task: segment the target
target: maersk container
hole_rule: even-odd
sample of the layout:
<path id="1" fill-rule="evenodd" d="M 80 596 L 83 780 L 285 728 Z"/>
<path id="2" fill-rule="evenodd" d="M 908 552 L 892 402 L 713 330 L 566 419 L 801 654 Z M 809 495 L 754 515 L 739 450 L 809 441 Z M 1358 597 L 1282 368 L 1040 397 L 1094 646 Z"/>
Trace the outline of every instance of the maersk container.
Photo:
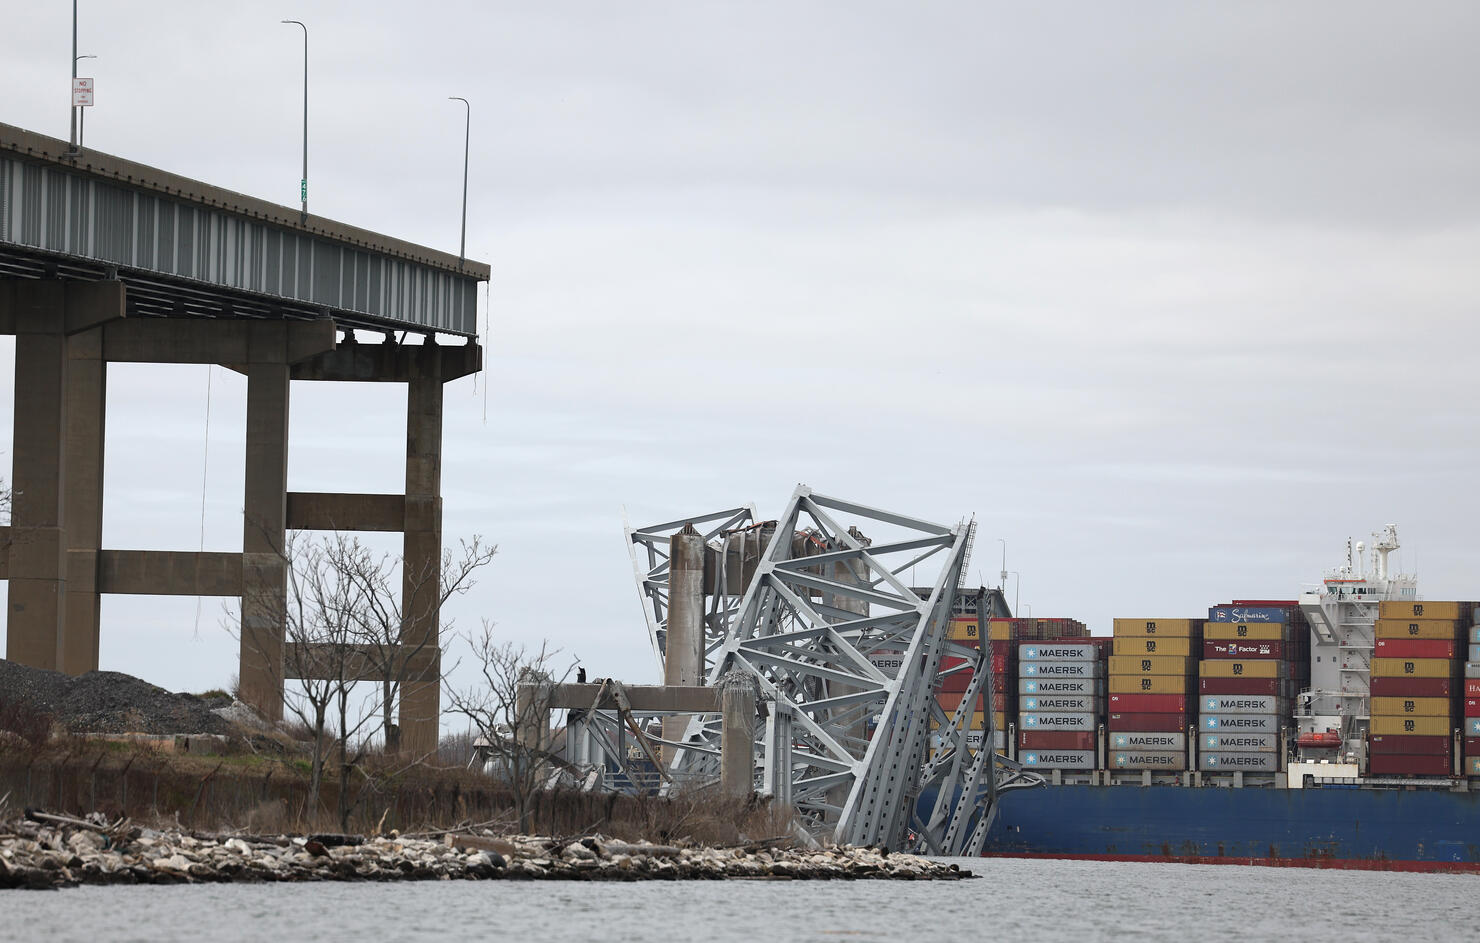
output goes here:
<path id="1" fill-rule="evenodd" d="M 1480 644 L 1480 625 L 1475 625 L 1470 628 L 1468 637 L 1471 644 Z M 1476 660 L 1478 659 L 1471 658 L 1471 660 Z M 1476 613 L 1480 613 L 1479 609 Z"/>
<path id="2" fill-rule="evenodd" d="M 1212 714 L 1204 713 L 1199 716 L 1199 730 L 1205 732 L 1219 732 L 1277 733 L 1280 729 L 1284 719 L 1283 715 L 1271 714 Z"/>
<path id="3" fill-rule="evenodd" d="M 1468 646 L 1468 661 L 1473 662 L 1480 662 L 1480 644 L 1472 644 Z"/>
<path id="4" fill-rule="evenodd" d="M 1021 664 L 1019 670 L 1020 677 L 1055 678 L 1097 678 L 1102 672 L 1102 664 L 1097 661 L 1080 661 L 1076 662 L 1038 662 Z"/>
<path id="5" fill-rule="evenodd" d="M 1019 718 L 1019 729 L 1024 730 L 1057 730 L 1092 731 L 1096 729 L 1098 719 L 1096 713 L 1043 713 L 1020 713 Z"/>
<path id="6" fill-rule="evenodd" d="M 1212 714 L 1283 714 L 1287 706 L 1282 699 L 1274 696 L 1204 695 L 1199 698 L 1200 712 Z"/>
<path id="7" fill-rule="evenodd" d="M 1090 644 L 1059 644 L 1024 642 L 1019 644 L 1018 652 L 1021 661 L 1094 661 L 1098 659 L 1098 648 Z"/>
<path id="8" fill-rule="evenodd" d="M 1103 684 L 1099 680 L 1083 678 L 1075 679 L 1045 678 L 1034 677 L 1032 678 L 1020 678 L 1018 682 L 1018 691 L 1023 694 L 1078 696 L 1091 696 L 1103 692 Z"/>
<path id="9" fill-rule="evenodd" d="M 1280 659 L 1288 657 L 1284 643 L 1278 641 L 1220 640 L 1206 640 L 1203 645 L 1202 655 L 1204 659 Z"/>
<path id="10" fill-rule="evenodd" d="M 1480 755 L 1464 757 L 1462 768 L 1467 776 L 1480 776 Z"/>
<path id="11" fill-rule="evenodd" d="M 1379 696 L 1392 697 L 1450 697 L 1456 686 L 1451 678 L 1402 678 L 1376 677 L 1370 679 L 1370 694 L 1375 697 Z"/>
<path id="12" fill-rule="evenodd" d="M 1451 699 L 1443 697 L 1412 697 L 1411 698 L 1379 696 L 1370 698 L 1370 715 L 1375 716 L 1410 716 L 1449 717 L 1452 711 Z"/>
<path id="13" fill-rule="evenodd" d="M 1222 623 L 1285 623 L 1289 621 L 1291 609 L 1283 607 L 1243 606 L 1215 606 L 1208 609 L 1208 621 Z"/>
<path id="14" fill-rule="evenodd" d="M 1200 735 L 1198 739 L 1200 749 L 1204 751 L 1227 752 L 1261 752 L 1279 750 L 1279 735 L 1271 733 L 1206 733 Z"/>
<path id="15" fill-rule="evenodd" d="M 1465 717 L 1463 724 L 1463 736 L 1468 737 L 1480 737 L 1480 717 Z"/>
<path id="16" fill-rule="evenodd" d="M 1109 754 L 1108 765 L 1113 770 L 1142 770 L 1185 771 L 1187 767 L 1187 756 L 1185 751 L 1116 751 Z"/>
<path id="17" fill-rule="evenodd" d="M 1038 750 L 1020 751 L 1019 762 L 1026 768 L 1041 768 L 1091 770 L 1096 768 L 1096 750 Z"/>
<path id="18" fill-rule="evenodd" d="M 1262 752 L 1204 752 L 1199 755 L 1199 769 L 1206 772 L 1279 772 L 1279 755 L 1277 751 L 1264 751 Z"/>
<path id="19" fill-rule="evenodd" d="M 1368 775 L 1420 775 L 1441 776 L 1452 775 L 1452 758 L 1444 756 L 1402 755 L 1375 755 L 1369 757 Z"/>
<path id="20" fill-rule="evenodd" d="M 1020 710 L 1024 712 L 1087 713 L 1097 713 L 1099 706 L 1099 699 L 1093 696 L 1061 696 L 1060 695 L 1024 695 L 1020 702 Z"/>
<path id="21" fill-rule="evenodd" d="M 1018 732 L 1018 745 L 1021 750 L 1029 749 L 1042 750 L 1093 750 L 1095 746 L 1095 733 L 1085 731 L 1071 731 L 1045 730 L 1023 731 Z"/>
<path id="22" fill-rule="evenodd" d="M 1112 713 L 1107 716 L 1107 729 L 1112 732 L 1160 732 L 1171 733 L 1185 731 L 1189 725 L 1196 721 L 1192 714 L 1180 713 Z"/>
<path id="23" fill-rule="evenodd" d="M 1186 744 L 1186 733 L 1138 731 L 1118 731 L 1109 735 L 1111 750 L 1130 751 L 1150 750 L 1155 751 L 1184 751 Z"/>

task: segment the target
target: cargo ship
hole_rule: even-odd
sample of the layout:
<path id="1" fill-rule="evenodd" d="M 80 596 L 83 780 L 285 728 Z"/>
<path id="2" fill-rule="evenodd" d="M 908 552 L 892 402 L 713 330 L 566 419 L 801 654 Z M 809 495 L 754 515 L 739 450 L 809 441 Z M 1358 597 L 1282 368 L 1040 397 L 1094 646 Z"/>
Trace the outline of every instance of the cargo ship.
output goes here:
<path id="1" fill-rule="evenodd" d="M 982 738 L 1014 765 L 1039 772 L 1045 785 L 1003 794 L 984 849 L 985 855 L 1404 870 L 1480 872 L 1480 604 L 1420 599 L 1415 576 L 1390 572 L 1389 557 L 1399 546 L 1395 525 L 1375 532 L 1372 544 L 1348 541 L 1345 564 L 1326 571 L 1320 589 L 1289 600 L 1235 600 L 1210 607 L 1205 618 L 1115 620 L 1113 637 L 1094 637 L 1076 620 L 993 618 L 959 612 L 950 630 L 956 640 L 977 639 L 990 650 L 992 701 L 981 705 Z"/>

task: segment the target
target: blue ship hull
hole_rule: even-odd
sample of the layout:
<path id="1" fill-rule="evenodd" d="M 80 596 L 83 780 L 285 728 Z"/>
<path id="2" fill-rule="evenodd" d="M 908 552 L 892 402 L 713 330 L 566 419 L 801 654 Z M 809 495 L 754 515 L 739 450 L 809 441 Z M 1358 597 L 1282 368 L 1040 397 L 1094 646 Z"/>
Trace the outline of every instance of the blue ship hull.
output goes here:
<path id="1" fill-rule="evenodd" d="M 1060 785 L 1013 791 L 1003 796 L 983 853 L 995 856 L 1031 856 L 1417 870 L 1480 871 L 1480 792 L 1343 788 L 1302 789 Z"/>

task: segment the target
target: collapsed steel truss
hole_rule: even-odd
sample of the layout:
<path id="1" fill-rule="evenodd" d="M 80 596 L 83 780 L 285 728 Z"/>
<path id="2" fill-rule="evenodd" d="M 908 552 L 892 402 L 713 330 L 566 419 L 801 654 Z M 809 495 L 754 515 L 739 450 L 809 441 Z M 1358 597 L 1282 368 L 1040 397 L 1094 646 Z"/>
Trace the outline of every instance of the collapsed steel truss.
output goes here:
<path id="1" fill-rule="evenodd" d="M 765 707 L 756 729 L 760 790 L 796 807 L 811 831 L 842 843 L 908 846 L 939 855 L 979 853 L 1000 791 L 1041 783 L 991 751 L 990 717 L 984 742 L 974 747 L 970 708 L 979 693 L 992 691 L 987 653 L 946 640 L 953 600 L 969 559 L 975 523 L 944 526 L 816 494 L 799 485 L 775 525 L 765 524 L 766 548 L 740 587 L 723 575 L 728 566 L 717 563 L 706 618 L 706 676 L 711 685 L 733 670 L 754 677 Z M 756 528 L 754 510 L 749 506 L 626 532 L 655 647 L 662 658 L 667 538 L 691 524 L 710 541 L 733 528 Z M 719 716 L 701 715 L 691 720 L 671 769 L 679 781 L 693 782 L 717 775 Z M 949 717 L 940 707 L 934 692 L 943 674 L 969 673 L 968 694 Z M 928 816 L 919 816 L 920 796 L 934 793 Z M 922 590 L 905 584 L 928 572 L 933 576 Z M 866 526 L 874 540 L 844 522 Z"/>

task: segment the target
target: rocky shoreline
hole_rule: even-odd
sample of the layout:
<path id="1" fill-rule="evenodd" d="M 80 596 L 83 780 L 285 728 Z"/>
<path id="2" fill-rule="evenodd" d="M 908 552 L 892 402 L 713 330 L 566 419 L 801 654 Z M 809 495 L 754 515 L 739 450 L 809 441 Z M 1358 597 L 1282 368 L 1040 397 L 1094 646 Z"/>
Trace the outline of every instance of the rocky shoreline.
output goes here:
<path id="1" fill-rule="evenodd" d="M 825 880 L 958 880 L 973 876 L 953 864 L 871 848 L 788 849 L 765 842 L 730 848 L 626 842 L 595 835 L 569 839 L 535 836 L 454 833 L 420 836 L 279 835 L 211 834 L 136 828 L 125 821 L 109 824 L 96 815 L 81 819 L 30 812 L 23 818 L 0 823 L 0 888 L 50 889 L 83 885 L 428 880 L 704 880 L 727 879 Z"/>

